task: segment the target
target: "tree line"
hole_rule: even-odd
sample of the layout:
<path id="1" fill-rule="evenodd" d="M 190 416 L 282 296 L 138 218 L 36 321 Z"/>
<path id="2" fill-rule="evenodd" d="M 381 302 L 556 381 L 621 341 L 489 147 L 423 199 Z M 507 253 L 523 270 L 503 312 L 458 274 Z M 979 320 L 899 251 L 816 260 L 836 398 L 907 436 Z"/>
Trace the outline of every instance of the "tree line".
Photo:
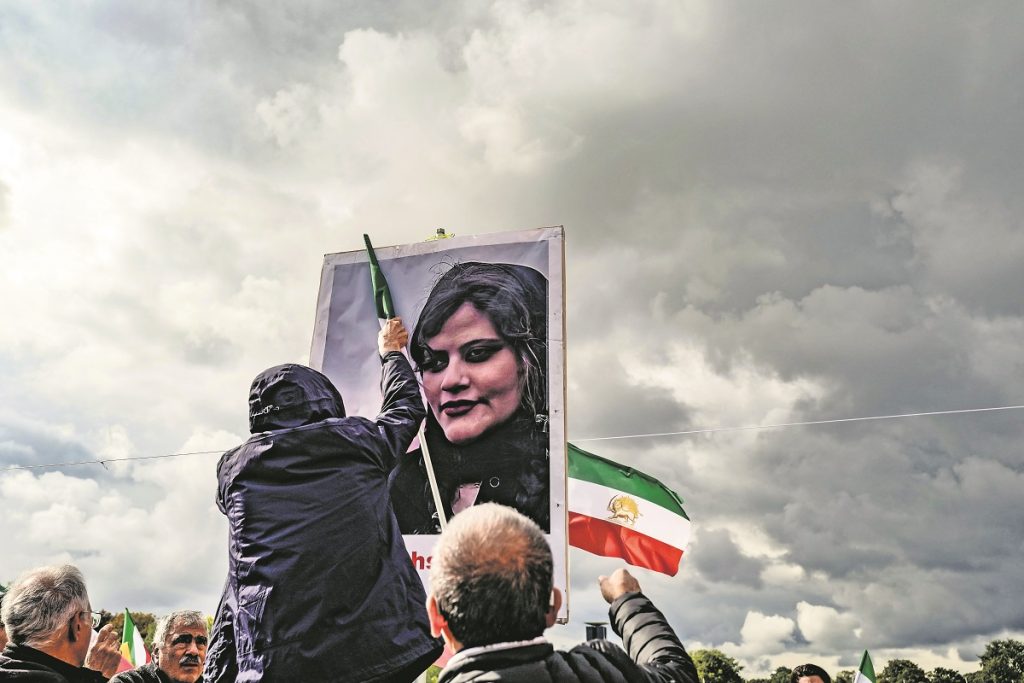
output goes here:
<path id="1" fill-rule="evenodd" d="M 1012 639 L 989 641 L 979 659 L 979 667 L 977 671 L 964 674 L 944 667 L 937 667 L 928 672 L 909 659 L 892 659 L 878 672 L 876 683 L 1024 683 L 1024 642 Z M 779 667 L 768 677 L 743 678 L 740 673 L 744 666 L 718 649 L 701 649 L 691 653 L 703 683 L 790 683 L 791 668 Z M 843 669 L 833 676 L 834 683 L 853 683 L 856 671 Z"/>

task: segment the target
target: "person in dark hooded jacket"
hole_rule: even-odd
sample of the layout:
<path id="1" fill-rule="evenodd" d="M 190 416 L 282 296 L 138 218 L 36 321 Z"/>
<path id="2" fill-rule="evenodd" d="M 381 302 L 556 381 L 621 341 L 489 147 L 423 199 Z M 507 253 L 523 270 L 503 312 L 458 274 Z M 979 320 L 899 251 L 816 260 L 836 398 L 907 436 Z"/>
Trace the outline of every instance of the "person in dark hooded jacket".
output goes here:
<path id="1" fill-rule="evenodd" d="M 441 644 L 430 636 L 423 587 L 408 556 L 390 504 L 386 479 L 398 457 L 407 450 L 425 413 L 414 373 L 401 351 L 409 336 L 399 319 L 388 320 L 378 339 L 382 362 L 382 409 L 376 420 L 346 416 L 340 394 L 326 376 L 302 365 L 281 365 L 258 374 L 250 390 L 250 440 L 223 455 L 218 465 L 218 504 L 229 524 L 229 570 L 208 648 L 204 682 L 293 681 L 411 681 L 441 654 Z"/>

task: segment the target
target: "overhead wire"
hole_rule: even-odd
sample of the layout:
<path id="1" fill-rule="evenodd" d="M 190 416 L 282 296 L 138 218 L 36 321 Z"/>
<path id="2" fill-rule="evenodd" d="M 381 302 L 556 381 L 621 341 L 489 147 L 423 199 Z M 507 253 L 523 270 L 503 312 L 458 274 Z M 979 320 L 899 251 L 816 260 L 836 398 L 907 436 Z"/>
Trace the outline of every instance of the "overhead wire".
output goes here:
<path id="1" fill-rule="evenodd" d="M 574 442 L 586 442 L 638 438 L 645 438 L 701 434 L 750 430 L 755 430 L 817 425 L 917 417 L 961 414 L 1024 409 L 1024 405 L 1007 406 L 909 413 L 820 420 L 758 425 L 710 428 L 669 432 L 623 435 L 577 439 L 573 439 Z"/>
<path id="2" fill-rule="evenodd" d="M 743 431 L 775 429 L 806 426 L 925 417 L 1017 410 L 1024 409 L 1024 405 L 1009 405 L 993 407 L 946 410 L 819 420 L 743 426 L 709 428 L 677 431 L 581 438 L 571 439 L 575 443 L 631 439 L 652 438 Z M 0 469 L 0 474 L 15 471 L 97 464 L 106 467 L 107 463 L 161 459 L 197 455 L 220 454 L 229 449 L 184 452 L 145 456 L 135 456 L 31 465 L 18 465 Z"/>

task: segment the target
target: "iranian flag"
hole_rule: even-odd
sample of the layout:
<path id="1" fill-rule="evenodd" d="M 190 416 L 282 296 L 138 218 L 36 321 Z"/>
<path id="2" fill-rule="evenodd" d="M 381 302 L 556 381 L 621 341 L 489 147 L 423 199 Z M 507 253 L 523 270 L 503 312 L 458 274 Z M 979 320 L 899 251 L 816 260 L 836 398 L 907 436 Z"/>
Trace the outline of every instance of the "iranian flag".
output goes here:
<path id="1" fill-rule="evenodd" d="M 126 607 L 122 639 L 120 649 L 122 660 L 118 669 L 118 673 L 132 669 L 150 662 L 151 658 L 149 653 L 145 647 L 142 635 L 138 630 Z"/>
<path id="2" fill-rule="evenodd" d="M 875 683 L 876 677 L 871 659 L 867 650 L 865 650 L 862 659 L 859 669 L 854 679 L 854 683 Z"/>
<path id="3" fill-rule="evenodd" d="M 682 499 L 657 480 L 632 468 L 615 463 L 568 444 L 568 488 L 569 544 L 597 555 L 621 558 L 630 564 L 675 576 L 690 533 L 690 522 L 682 506 Z"/>

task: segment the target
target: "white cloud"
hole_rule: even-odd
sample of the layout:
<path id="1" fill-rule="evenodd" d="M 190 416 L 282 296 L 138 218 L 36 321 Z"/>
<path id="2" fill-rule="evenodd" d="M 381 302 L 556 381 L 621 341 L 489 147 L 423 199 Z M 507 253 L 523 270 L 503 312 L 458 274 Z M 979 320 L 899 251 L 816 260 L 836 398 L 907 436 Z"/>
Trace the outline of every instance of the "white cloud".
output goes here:
<path id="1" fill-rule="evenodd" d="M 741 645 L 737 652 L 742 656 L 750 657 L 772 655 L 782 653 L 790 647 L 796 625 L 792 619 L 777 615 L 766 615 L 752 610 L 747 616 L 740 631 L 741 639 Z"/>
<path id="2" fill-rule="evenodd" d="M 767 585 L 793 586 L 806 579 L 807 575 L 804 569 L 798 565 L 782 563 L 773 563 L 765 567 L 761 574 L 762 579 Z"/>
<path id="3" fill-rule="evenodd" d="M 820 648 L 841 648 L 845 644 L 849 645 L 851 641 L 855 642 L 858 637 L 859 622 L 854 615 L 847 613 L 842 613 L 834 608 L 822 605 L 815 605 L 802 601 L 797 604 L 797 618 L 796 622 L 803 636 L 814 646 Z"/>

